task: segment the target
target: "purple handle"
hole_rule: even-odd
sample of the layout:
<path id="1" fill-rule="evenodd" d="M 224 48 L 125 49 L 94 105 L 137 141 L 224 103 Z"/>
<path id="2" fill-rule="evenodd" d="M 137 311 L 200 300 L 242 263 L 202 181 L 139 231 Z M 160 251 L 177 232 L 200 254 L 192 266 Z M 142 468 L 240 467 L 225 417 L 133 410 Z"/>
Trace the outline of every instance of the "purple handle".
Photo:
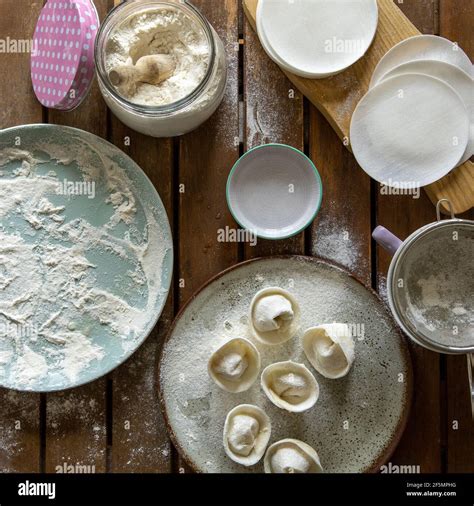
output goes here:
<path id="1" fill-rule="evenodd" d="M 388 230 L 382 226 L 378 226 L 374 231 L 372 235 L 376 242 L 381 246 L 393 256 L 403 243 L 402 241 Z"/>

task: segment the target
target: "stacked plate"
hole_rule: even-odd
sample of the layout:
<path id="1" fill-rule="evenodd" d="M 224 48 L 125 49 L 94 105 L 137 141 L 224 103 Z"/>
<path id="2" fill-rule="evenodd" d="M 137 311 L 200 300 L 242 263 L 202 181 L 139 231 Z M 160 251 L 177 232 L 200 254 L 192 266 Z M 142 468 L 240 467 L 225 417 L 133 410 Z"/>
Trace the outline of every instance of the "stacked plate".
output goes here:
<path id="1" fill-rule="evenodd" d="M 299 76 L 314 79 L 329 77 L 346 69 L 362 57 L 370 46 L 375 35 L 378 21 L 377 0 L 294 0 L 259 0 L 257 12 L 257 30 L 262 45 L 269 56 L 283 69 Z"/>
<path id="2" fill-rule="evenodd" d="M 468 160 L 474 154 L 474 95 L 473 66 L 466 54 L 453 42 L 437 36 L 422 35 L 406 39 L 391 49 L 380 61 L 373 74 L 369 91 L 359 103 L 353 115 L 350 130 L 351 144 L 355 157 L 364 170 L 376 180 L 388 186 L 409 187 L 419 187 L 433 183 L 448 174 L 452 169 Z"/>

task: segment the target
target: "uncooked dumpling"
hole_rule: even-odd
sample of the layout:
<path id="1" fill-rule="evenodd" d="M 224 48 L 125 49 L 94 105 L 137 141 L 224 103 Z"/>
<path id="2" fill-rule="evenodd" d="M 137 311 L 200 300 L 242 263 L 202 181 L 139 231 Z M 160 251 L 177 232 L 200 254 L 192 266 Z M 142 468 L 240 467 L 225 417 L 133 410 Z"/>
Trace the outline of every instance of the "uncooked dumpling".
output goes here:
<path id="1" fill-rule="evenodd" d="M 214 352 L 209 361 L 208 366 L 208 371 L 210 376 L 218 386 L 227 391 L 235 393 L 245 391 L 250 388 L 257 378 L 260 370 L 260 355 L 258 351 L 250 341 L 240 338 L 236 338 L 231 340 Z"/>
<path id="2" fill-rule="evenodd" d="M 227 455 L 234 461 L 245 466 L 251 466 L 257 463 L 262 457 L 268 444 L 271 434 L 271 423 L 269 418 L 261 408 L 251 405 L 244 404 L 238 406 L 230 411 L 226 419 L 224 429 L 224 448 Z"/>
<path id="3" fill-rule="evenodd" d="M 302 364 L 289 361 L 276 363 L 269 366 L 263 371 L 261 379 L 261 386 L 270 401 L 278 407 L 286 410 L 290 412 L 300 412 L 305 411 L 313 407 L 319 396 L 319 385 L 311 372 Z"/>
<path id="4" fill-rule="evenodd" d="M 256 294 L 251 304 L 249 320 L 255 337 L 264 343 L 273 345 L 280 344 L 292 338 L 298 330 L 300 309 L 296 299 L 287 291 L 277 287 L 262 290 Z"/>
<path id="5" fill-rule="evenodd" d="M 294 439 L 285 439 L 271 445 L 268 449 L 264 461 L 264 467 L 265 473 L 284 474 L 318 473 L 322 473 L 323 471 L 318 454 L 311 446 L 301 441 Z"/>
<path id="6" fill-rule="evenodd" d="M 308 360 L 317 371 L 327 378 L 334 379 L 340 378 L 347 375 L 354 361 L 355 356 L 354 343 L 349 327 L 346 324 L 334 323 L 311 328 L 307 330 L 303 336 L 302 341 L 304 351 Z"/>

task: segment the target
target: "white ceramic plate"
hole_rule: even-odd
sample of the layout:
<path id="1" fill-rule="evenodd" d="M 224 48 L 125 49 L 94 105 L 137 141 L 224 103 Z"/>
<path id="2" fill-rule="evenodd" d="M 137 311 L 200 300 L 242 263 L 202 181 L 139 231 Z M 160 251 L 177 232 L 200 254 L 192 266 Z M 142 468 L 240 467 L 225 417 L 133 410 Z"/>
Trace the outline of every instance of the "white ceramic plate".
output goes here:
<path id="1" fill-rule="evenodd" d="M 270 144 L 255 148 L 246 153 L 234 166 L 229 176 L 227 186 L 227 199 L 230 211 L 240 226 L 255 233 L 259 237 L 269 239 L 282 239 L 298 234 L 313 221 L 320 208 L 322 199 L 322 183 L 317 169 L 308 157 L 298 150 L 289 146 L 278 144 Z"/>
<path id="2" fill-rule="evenodd" d="M 359 103 L 352 117 L 350 131 L 351 144 L 354 155 L 361 166 L 373 179 L 388 186 L 409 185 L 413 187 L 425 186 L 439 180 L 457 165 L 466 151 L 469 138 L 469 118 L 467 110 L 459 95 L 448 85 L 435 78 L 419 74 L 407 74 L 394 77 L 383 81 L 369 91 Z"/>
<path id="3" fill-rule="evenodd" d="M 470 137 L 467 148 L 459 164 L 461 164 L 468 160 L 474 153 L 474 82 L 467 73 L 455 66 L 441 61 L 431 60 L 418 60 L 402 64 L 384 75 L 382 80 L 399 75 L 410 74 L 424 74 L 441 80 L 453 88 L 459 95 L 463 101 L 468 111 L 470 123 Z"/>
<path id="4" fill-rule="evenodd" d="M 321 78 L 330 76 L 342 71 L 360 59 L 370 46 L 376 31 L 378 20 L 377 0 L 295 0 L 291 2 L 287 0 L 260 0 L 257 9 L 257 28 L 263 47 L 274 61 L 296 75 L 309 78 Z"/>
<path id="5" fill-rule="evenodd" d="M 270 444 L 285 438 L 299 439 L 314 447 L 326 472 L 358 472 L 377 471 L 390 456 L 402 434 L 411 402 L 412 386 L 411 363 L 407 346 L 386 308 L 376 295 L 343 270 L 314 258 L 306 257 L 277 257 L 250 261 L 221 273 L 196 294 L 177 317 L 164 345 L 160 361 L 159 378 L 161 402 L 171 436 L 180 453 L 195 470 L 202 472 L 263 472 L 263 462 L 249 468 L 237 465 L 226 456 L 222 443 L 224 423 L 227 413 L 239 404 L 252 404 L 262 407 L 273 423 Z M 305 364 L 315 376 L 320 386 L 320 395 L 315 407 L 303 413 L 289 413 L 274 406 L 263 393 L 258 380 L 248 391 L 238 394 L 230 394 L 220 389 L 208 376 L 207 364 L 212 352 L 233 337 L 243 337 L 252 341 L 261 353 L 262 369 L 275 362 L 290 360 Z M 252 298 L 260 289 L 278 285 L 291 292 L 298 300 L 301 310 L 301 325 L 297 337 L 280 346 L 266 346 L 253 338 L 247 317 Z M 348 376 L 338 380 L 326 379 L 314 370 L 305 357 L 300 341 L 304 330 L 317 324 L 334 321 L 350 324 L 355 336 L 355 362 Z"/>
<path id="6" fill-rule="evenodd" d="M 445 38 L 433 35 L 419 35 L 403 40 L 388 51 L 380 61 L 375 69 L 371 79 L 370 88 L 378 83 L 386 73 L 402 64 L 417 60 L 431 60 L 442 61 L 457 66 L 471 77 L 473 76 L 473 67 L 469 58 L 458 45 Z"/>

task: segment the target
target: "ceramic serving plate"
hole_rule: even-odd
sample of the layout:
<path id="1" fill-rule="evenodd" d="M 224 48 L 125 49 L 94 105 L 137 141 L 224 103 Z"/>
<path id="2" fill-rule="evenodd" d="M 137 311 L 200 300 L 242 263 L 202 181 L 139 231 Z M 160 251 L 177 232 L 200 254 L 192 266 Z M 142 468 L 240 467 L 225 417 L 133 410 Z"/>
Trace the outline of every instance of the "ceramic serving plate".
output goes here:
<path id="1" fill-rule="evenodd" d="M 154 327 L 165 304 L 172 276 L 173 250 L 169 222 L 160 197 L 142 170 L 118 148 L 91 134 L 76 129 L 53 125 L 30 125 L 2 130 L 0 136 L 0 385 L 11 389 L 43 392 L 60 390 L 82 385 L 104 375 L 125 361 L 142 343 Z"/>
<path id="2" fill-rule="evenodd" d="M 314 258 L 297 256 L 259 259 L 244 263 L 221 273 L 197 293 L 178 315 L 163 347 L 158 374 L 161 403 L 171 436 L 180 453 L 192 468 L 200 472 L 263 472 L 263 462 L 249 468 L 239 466 L 226 457 L 222 444 L 224 423 L 227 413 L 239 404 L 254 404 L 264 409 L 271 419 L 272 429 L 270 444 L 285 438 L 299 439 L 316 448 L 325 472 L 376 472 L 392 453 L 405 427 L 412 396 L 412 369 L 407 345 L 381 300 L 347 272 L 335 266 Z M 259 379 L 247 392 L 231 394 L 219 389 L 208 376 L 207 365 L 210 355 L 225 342 L 237 336 L 251 340 L 261 353 L 262 370 L 271 363 L 289 360 L 305 364 L 314 374 L 320 386 L 320 397 L 313 409 L 299 414 L 290 414 L 274 406 L 262 392 Z M 291 292 L 298 300 L 301 310 L 301 327 L 295 338 L 280 346 L 265 346 L 252 337 L 248 322 L 249 305 L 256 292 L 270 286 L 279 286 Z M 305 358 L 300 342 L 304 330 L 315 325 L 332 322 L 348 323 L 355 337 L 356 361 L 347 377 L 337 380 L 329 380 L 317 373 Z"/>

